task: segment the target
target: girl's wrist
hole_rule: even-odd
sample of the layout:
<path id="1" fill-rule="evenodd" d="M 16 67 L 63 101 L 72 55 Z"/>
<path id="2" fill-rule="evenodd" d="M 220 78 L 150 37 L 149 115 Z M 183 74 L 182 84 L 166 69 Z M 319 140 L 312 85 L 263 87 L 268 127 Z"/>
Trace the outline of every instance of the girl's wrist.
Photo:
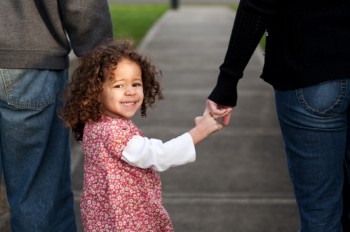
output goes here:
<path id="1" fill-rule="evenodd" d="M 194 144 L 197 144 L 206 138 L 208 135 L 205 134 L 207 133 L 202 133 L 204 132 L 197 127 L 199 126 L 197 126 L 195 127 L 189 131 L 189 133 L 191 136 L 193 140 Z"/>

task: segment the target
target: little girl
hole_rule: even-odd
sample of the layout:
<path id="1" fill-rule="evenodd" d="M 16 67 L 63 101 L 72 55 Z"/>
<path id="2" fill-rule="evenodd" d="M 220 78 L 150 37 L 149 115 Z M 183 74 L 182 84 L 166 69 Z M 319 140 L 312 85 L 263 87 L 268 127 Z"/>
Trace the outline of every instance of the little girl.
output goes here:
<path id="1" fill-rule="evenodd" d="M 173 231 L 172 224 L 166 211 L 162 206 L 160 177 L 158 172 L 163 171 L 171 167 L 193 162 L 196 154 L 194 145 L 223 127 L 210 115 L 205 113 L 203 117 L 196 117 L 195 122 L 196 126 L 188 132 L 165 143 L 159 140 L 146 138 L 130 119 L 140 108 L 142 116 L 146 116 L 147 106 L 152 106 L 156 101 L 163 98 L 159 82 L 155 79 L 160 73 L 146 58 L 135 52 L 131 41 L 122 41 L 110 41 L 98 47 L 81 59 L 81 64 L 75 71 L 64 98 L 65 106 L 61 115 L 67 126 L 71 128 L 77 140 L 81 140 L 84 154 L 84 186 L 80 206 L 84 231 L 124 231 L 152 231 L 156 232 Z"/>

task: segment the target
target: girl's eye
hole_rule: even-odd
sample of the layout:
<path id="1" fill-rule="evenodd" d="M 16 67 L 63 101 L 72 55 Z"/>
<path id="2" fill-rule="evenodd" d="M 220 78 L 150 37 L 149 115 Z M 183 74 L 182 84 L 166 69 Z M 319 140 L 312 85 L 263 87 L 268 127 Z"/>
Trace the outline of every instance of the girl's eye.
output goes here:
<path id="1" fill-rule="evenodd" d="M 143 85 L 140 83 L 135 83 L 134 82 L 133 87 L 139 87 Z"/>
<path id="2" fill-rule="evenodd" d="M 122 88 L 124 86 L 120 85 L 115 85 L 114 88 Z"/>

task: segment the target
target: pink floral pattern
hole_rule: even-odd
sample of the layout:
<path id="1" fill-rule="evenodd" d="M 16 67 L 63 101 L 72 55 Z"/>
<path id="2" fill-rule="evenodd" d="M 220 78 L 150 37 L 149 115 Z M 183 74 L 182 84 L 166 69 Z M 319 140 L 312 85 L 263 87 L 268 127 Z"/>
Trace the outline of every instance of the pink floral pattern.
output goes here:
<path id="1" fill-rule="evenodd" d="M 103 116 L 100 121 L 86 124 L 84 131 L 83 145 L 84 157 L 84 186 L 80 204 L 81 213 L 84 231 L 89 232 L 117 231 L 130 232 L 168 232 L 173 231 L 173 227 L 169 217 L 166 211 L 162 205 L 161 184 L 159 173 L 151 169 L 141 169 L 130 165 L 121 159 L 122 152 L 129 140 L 135 135 L 142 135 L 142 133 L 131 120 L 117 119 Z"/>

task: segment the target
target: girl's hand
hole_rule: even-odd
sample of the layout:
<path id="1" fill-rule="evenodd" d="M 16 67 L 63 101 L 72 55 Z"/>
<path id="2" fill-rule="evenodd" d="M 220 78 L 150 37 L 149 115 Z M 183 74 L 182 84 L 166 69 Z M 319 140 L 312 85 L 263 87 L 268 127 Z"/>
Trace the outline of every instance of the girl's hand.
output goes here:
<path id="1" fill-rule="evenodd" d="M 217 131 L 219 131 L 223 126 L 217 122 L 213 116 L 207 111 L 206 111 L 203 116 L 200 116 L 195 118 L 195 122 L 196 126 L 189 132 L 193 139 L 195 145 L 196 144 L 200 142 L 209 136 Z"/>
<path id="2" fill-rule="evenodd" d="M 196 126 L 201 127 L 199 128 L 203 129 L 203 133 L 205 130 L 209 135 L 221 129 L 222 129 L 222 125 L 218 123 L 216 119 L 212 116 L 212 114 L 206 111 L 203 116 L 196 117 L 195 120 Z"/>

